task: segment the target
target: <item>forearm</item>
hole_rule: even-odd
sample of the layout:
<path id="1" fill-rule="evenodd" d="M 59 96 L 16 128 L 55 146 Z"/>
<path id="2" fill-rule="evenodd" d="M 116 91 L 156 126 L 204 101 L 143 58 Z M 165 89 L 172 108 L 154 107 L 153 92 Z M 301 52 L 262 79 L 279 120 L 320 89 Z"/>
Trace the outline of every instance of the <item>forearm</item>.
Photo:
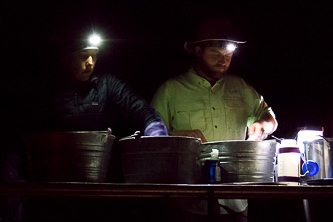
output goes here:
<path id="1" fill-rule="evenodd" d="M 278 124 L 276 118 L 275 120 L 274 116 L 269 113 L 264 113 L 259 120 L 255 122 L 259 122 L 262 126 L 264 130 L 264 132 L 268 134 L 272 134 L 277 128 Z"/>
<path id="2" fill-rule="evenodd" d="M 269 114 L 271 113 L 267 113 L 263 115 L 262 115 L 260 119 L 256 121 L 252 124 L 249 126 L 248 131 L 249 139 L 252 140 L 263 140 L 269 135 L 273 133 L 277 128 L 277 122 L 273 115 Z"/>

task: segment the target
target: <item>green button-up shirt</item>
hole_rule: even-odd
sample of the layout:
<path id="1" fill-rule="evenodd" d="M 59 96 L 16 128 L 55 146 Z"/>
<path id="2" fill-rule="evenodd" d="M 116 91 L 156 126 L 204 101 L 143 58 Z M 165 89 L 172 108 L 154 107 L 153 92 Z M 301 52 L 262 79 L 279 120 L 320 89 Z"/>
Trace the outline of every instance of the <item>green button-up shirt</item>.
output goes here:
<path id="1" fill-rule="evenodd" d="M 208 141 L 239 140 L 245 139 L 246 135 L 246 128 L 261 117 L 265 113 L 270 113 L 274 116 L 273 111 L 266 104 L 262 96 L 257 93 L 252 87 L 241 78 L 230 74 L 227 75 L 221 79 L 213 86 L 205 79 L 197 75 L 192 67 L 188 72 L 168 80 L 157 90 L 152 100 L 152 105 L 160 114 L 169 131 L 176 130 L 190 130 L 197 129 L 201 130 Z"/>

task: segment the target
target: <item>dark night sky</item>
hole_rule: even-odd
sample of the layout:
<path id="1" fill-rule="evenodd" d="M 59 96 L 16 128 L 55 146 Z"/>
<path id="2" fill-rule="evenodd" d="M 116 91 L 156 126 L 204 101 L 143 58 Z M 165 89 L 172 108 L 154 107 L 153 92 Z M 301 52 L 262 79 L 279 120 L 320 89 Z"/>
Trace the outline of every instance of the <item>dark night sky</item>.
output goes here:
<path id="1" fill-rule="evenodd" d="M 298 127 L 309 125 L 324 126 L 327 130 L 327 136 L 332 136 L 331 129 L 333 122 L 330 114 L 333 110 L 332 101 L 330 67 L 332 60 L 332 45 L 330 35 L 332 24 L 330 4 L 320 1 L 279 1 L 267 3 L 269 1 L 164 1 L 133 0 L 129 1 L 86 1 L 79 5 L 62 2 L 35 3 L 26 1 L 22 3 L 2 3 L 1 18 L 1 47 L 3 67 L 2 80 L 2 97 L 20 92 L 17 79 L 33 79 L 37 68 L 46 56 L 43 44 L 53 28 L 78 20 L 83 24 L 90 24 L 92 28 L 100 31 L 103 36 L 108 39 L 101 50 L 97 69 L 113 72 L 123 78 L 139 93 L 149 101 L 160 83 L 171 77 L 186 70 L 194 58 L 183 50 L 184 41 L 195 40 L 197 26 L 200 20 L 207 17 L 216 16 L 229 18 L 240 39 L 247 40 L 247 43 L 239 47 L 233 58 L 230 72 L 243 77 L 257 89 L 276 113 L 280 125 L 275 135 L 279 137 L 290 138 Z"/>

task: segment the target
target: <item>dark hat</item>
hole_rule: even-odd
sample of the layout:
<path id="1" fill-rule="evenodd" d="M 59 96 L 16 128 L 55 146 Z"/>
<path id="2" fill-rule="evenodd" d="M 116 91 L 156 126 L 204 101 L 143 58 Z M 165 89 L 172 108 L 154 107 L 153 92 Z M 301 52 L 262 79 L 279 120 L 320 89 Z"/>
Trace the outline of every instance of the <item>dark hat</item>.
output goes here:
<path id="1" fill-rule="evenodd" d="M 69 26 L 68 28 L 63 28 L 59 31 L 51 36 L 51 41 L 53 41 L 59 58 L 63 58 L 70 55 L 78 52 L 84 50 L 94 50 L 98 51 L 99 49 L 96 45 L 92 45 L 89 41 L 89 37 L 91 36 L 91 30 L 85 31 L 87 30 L 77 28 L 75 29 Z"/>
<path id="2" fill-rule="evenodd" d="M 207 44 L 212 43 L 211 45 L 215 46 L 219 45 L 221 46 L 226 44 L 224 43 L 233 43 L 235 44 L 244 43 L 247 41 L 241 41 L 235 40 L 235 37 L 233 37 L 232 29 L 229 21 L 225 19 L 221 19 L 211 18 L 203 21 L 200 24 L 198 32 L 198 37 L 196 41 L 189 41 L 185 42 L 184 47 L 187 51 L 191 53 L 195 53 L 195 46 L 205 43 Z"/>
<path id="3" fill-rule="evenodd" d="M 88 44 L 88 38 L 78 39 L 60 38 L 61 39 L 57 39 L 58 55 L 61 58 L 74 54 L 80 51 L 87 50 L 94 50 L 98 51 L 100 49 L 96 46 L 92 46 Z"/>

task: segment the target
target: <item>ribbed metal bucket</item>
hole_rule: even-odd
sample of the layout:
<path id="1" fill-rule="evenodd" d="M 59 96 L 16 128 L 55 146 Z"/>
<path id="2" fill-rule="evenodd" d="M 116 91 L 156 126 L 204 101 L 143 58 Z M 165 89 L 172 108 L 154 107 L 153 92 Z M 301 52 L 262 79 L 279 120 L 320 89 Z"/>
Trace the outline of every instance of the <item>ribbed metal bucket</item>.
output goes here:
<path id="1" fill-rule="evenodd" d="M 200 168 L 198 162 L 199 148 L 201 141 L 200 139 L 191 137 L 175 136 L 160 136 L 156 137 L 144 136 L 133 136 L 120 139 L 119 142 L 123 170 L 125 182 L 130 183 L 177 183 L 190 184 L 197 183 L 199 178 Z"/>
<path id="2" fill-rule="evenodd" d="M 111 131 L 73 131 L 71 132 L 43 132 L 27 134 L 24 135 L 24 142 L 28 160 L 30 176 L 32 181 L 41 182 L 105 182 L 109 168 L 111 152 L 115 136 L 111 135 Z"/>
<path id="3" fill-rule="evenodd" d="M 203 170 L 206 169 L 205 162 L 209 162 L 212 149 L 219 149 L 219 160 L 222 170 L 222 183 L 245 182 L 273 182 L 274 170 L 274 160 L 276 148 L 276 140 L 266 140 L 264 141 L 225 141 L 202 143 L 199 159 Z M 206 182 L 204 177 L 202 182 Z M 206 175 L 204 171 L 202 175 Z"/>

